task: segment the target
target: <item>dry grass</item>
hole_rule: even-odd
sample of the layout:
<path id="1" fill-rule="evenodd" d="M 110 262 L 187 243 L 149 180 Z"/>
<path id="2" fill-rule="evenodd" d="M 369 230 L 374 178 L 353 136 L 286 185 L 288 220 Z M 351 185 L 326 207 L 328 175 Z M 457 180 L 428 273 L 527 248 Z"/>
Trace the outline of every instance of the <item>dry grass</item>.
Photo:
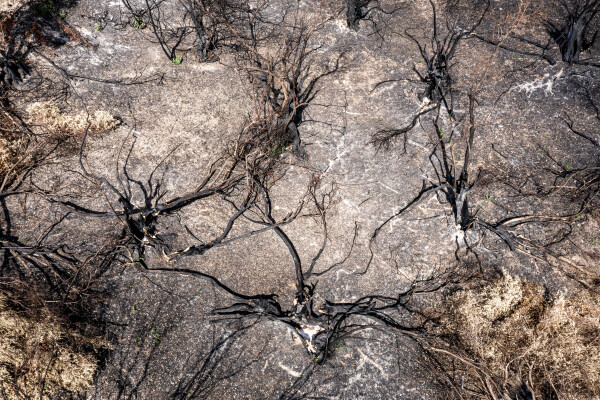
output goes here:
<path id="1" fill-rule="evenodd" d="M 98 337 L 85 337 L 57 320 L 55 316 L 47 312 L 35 317 L 24 315 L 9 307 L 6 296 L 0 293 L 0 381 L 8 398 L 15 399 L 23 398 L 25 394 L 29 398 L 56 398 L 67 394 L 80 395 L 91 386 L 98 366 L 98 358 L 90 351 L 80 351 L 86 347 L 103 347 L 105 343 Z"/>
<path id="2" fill-rule="evenodd" d="M 23 138 L 15 135 L 7 134 L 0 134 L 0 180 L 4 177 L 7 172 L 13 167 L 22 153 L 21 151 L 23 147 Z"/>
<path id="3" fill-rule="evenodd" d="M 543 288 L 506 274 L 502 279 L 490 284 L 481 291 L 469 290 L 460 292 L 452 296 L 446 323 L 457 339 L 458 348 L 468 354 L 474 365 L 479 367 L 501 387 L 514 398 L 515 383 L 526 386 L 538 399 L 555 398 L 567 400 L 600 399 L 600 298 L 597 294 L 581 293 L 576 299 L 563 296 L 551 300 L 546 297 Z M 481 375 L 471 378 L 481 381 Z M 489 398 L 495 398 L 488 392 Z"/>
<path id="4" fill-rule="evenodd" d="M 7 107 L 3 106 L 0 109 L 0 191 L 4 190 L 22 169 L 32 162 L 34 156 L 33 152 L 28 149 L 29 142 L 26 134 L 26 130 L 17 118 L 15 118 Z"/>
<path id="5" fill-rule="evenodd" d="M 61 111 L 57 106 L 50 102 L 36 102 L 28 106 L 27 111 L 29 115 L 29 123 L 37 125 L 42 125 L 52 133 L 62 135 L 74 135 L 83 134 L 87 128 L 89 132 L 97 134 L 107 132 L 116 128 L 120 122 L 109 113 L 105 111 L 97 111 L 92 114 L 89 114 L 83 111 L 73 115 Z"/>

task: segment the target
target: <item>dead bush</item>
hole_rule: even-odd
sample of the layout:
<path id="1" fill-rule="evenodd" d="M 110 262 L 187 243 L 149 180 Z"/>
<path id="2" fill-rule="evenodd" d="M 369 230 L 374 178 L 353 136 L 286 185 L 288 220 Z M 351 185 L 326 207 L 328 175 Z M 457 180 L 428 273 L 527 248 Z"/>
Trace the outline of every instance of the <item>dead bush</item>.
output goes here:
<path id="1" fill-rule="evenodd" d="M 561 295 L 554 299 L 549 299 L 542 287 L 506 274 L 502 278 L 480 290 L 472 289 L 458 292 L 451 297 L 449 310 L 445 323 L 455 340 L 456 352 L 470 359 L 462 377 L 469 377 L 473 382 L 463 383 L 463 389 L 472 394 L 484 392 L 488 398 L 531 398 L 546 399 L 550 398 L 569 399 L 600 399 L 600 295 L 582 293 L 575 299 Z M 518 396 L 525 392 L 530 394 Z M 480 390 L 473 389 L 479 386 Z"/>

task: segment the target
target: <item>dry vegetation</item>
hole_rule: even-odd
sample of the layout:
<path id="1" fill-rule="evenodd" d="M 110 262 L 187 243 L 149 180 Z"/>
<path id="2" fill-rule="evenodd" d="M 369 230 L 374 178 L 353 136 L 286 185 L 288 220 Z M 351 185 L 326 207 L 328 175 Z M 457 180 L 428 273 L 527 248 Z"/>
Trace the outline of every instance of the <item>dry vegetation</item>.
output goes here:
<path id="1" fill-rule="evenodd" d="M 119 125 L 119 121 L 106 111 L 100 110 L 94 112 L 93 114 L 89 114 L 83 111 L 75 114 L 69 114 L 60 110 L 57 106 L 50 102 L 37 102 L 28 106 L 27 111 L 29 118 L 28 122 L 33 125 L 38 125 L 55 135 L 75 135 L 82 134 L 87 131 L 94 134 L 104 133 L 114 129 Z"/>
<path id="2" fill-rule="evenodd" d="M 334 301 L 326 297 L 334 291 L 325 278 L 317 288 L 317 278 L 344 264 L 353 253 L 358 234 L 357 221 L 347 256 L 318 273 L 315 266 L 331 239 L 326 213 L 335 203 L 334 180 L 328 193 L 320 181 L 327 170 L 312 174 L 300 206 L 277 219 L 280 199 L 269 192 L 287 171 L 285 163 L 312 168 L 298 127 L 310 119 L 306 110 L 328 77 L 342 71 L 346 53 L 341 48 L 322 60 L 320 40 L 340 11 L 302 21 L 303 10 L 284 15 L 281 24 L 259 28 L 271 4 L 267 1 L 257 9 L 222 2 L 223 9 L 191 0 L 180 28 L 168 29 L 172 21 L 151 20 L 169 3 L 146 1 L 147 9 L 137 9 L 125 1 L 135 26 L 119 28 L 143 30 L 147 22 L 174 69 L 182 62 L 177 49 L 192 32 L 187 19 L 201 17 L 195 28 L 203 60 L 216 61 L 218 31 L 224 51 L 236 52 L 234 64 L 253 99 L 254 110 L 239 133 L 198 184 L 190 181 L 184 194 L 173 197 L 155 176 L 168 170 L 168 156 L 149 171 L 142 163 L 154 158 L 137 160 L 132 143 L 122 167 L 116 160 L 117 178 L 98 178 L 85 159 L 87 133 L 97 135 L 115 130 L 122 122 L 107 111 L 68 110 L 50 95 L 39 96 L 19 115 L 9 102 L 8 87 L 19 80 L 0 82 L 0 216 L 0 355 L 0 399 L 83 398 L 94 384 L 108 346 L 97 325 L 91 334 L 80 322 L 95 323 L 109 289 L 107 270 L 125 266 L 141 274 L 150 272 L 204 280 L 233 301 L 211 304 L 210 316 L 226 316 L 243 323 L 253 318 L 283 324 L 306 345 L 309 366 L 300 374 L 296 364 L 288 368 L 303 379 L 335 355 L 335 350 L 355 333 L 372 328 L 408 338 L 440 357 L 432 369 L 448 378 L 449 398 L 508 400 L 543 399 L 600 399 L 600 295 L 594 291 L 562 291 L 561 283 L 543 286 L 525 279 L 529 271 L 509 272 L 490 278 L 487 259 L 466 276 L 442 272 L 450 261 L 440 259 L 437 270 L 419 277 L 391 295 L 367 285 L 385 283 L 374 277 L 356 284 L 366 294 L 359 298 L 349 288 Z M 497 79 L 489 79 L 492 62 L 479 75 L 473 88 L 461 93 L 449 65 L 463 55 L 454 50 L 474 37 L 489 9 L 485 6 L 469 29 L 446 24 L 447 36 L 438 35 L 445 27 L 433 20 L 430 51 L 406 31 L 404 39 L 419 49 L 428 71 L 413 77 L 388 80 L 379 83 L 409 81 L 426 86 L 424 104 L 405 128 L 378 131 L 373 142 L 387 149 L 392 140 L 403 137 L 406 152 L 408 134 L 430 124 L 432 149 L 427 149 L 438 183 L 428 178 L 417 196 L 375 230 L 368 245 L 371 257 L 365 270 L 352 275 L 366 275 L 374 257 L 371 245 L 381 229 L 430 192 L 445 198 L 454 214 L 457 270 L 491 241 L 482 231 L 498 235 L 489 252 L 504 252 L 529 249 L 512 229 L 532 221 L 562 220 L 571 223 L 582 220 L 583 211 L 565 217 L 518 214 L 507 202 L 505 220 L 489 224 L 467 198 L 476 199 L 475 185 L 484 186 L 470 160 L 485 124 L 476 123 L 476 103 L 484 109 L 487 85 L 505 78 L 499 66 Z M 248 278 L 235 271 L 227 281 L 179 261 L 199 259 L 206 251 L 265 232 L 274 233 L 289 250 L 295 273 L 295 293 L 280 303 L 277 286 L 271 293 L 253 294 L 251 285 L 238 292 L 231 289 Z M 74 179 L 72 194 L 47 188 L 45 170 L 33 179 L 28 173 L 52 155 L 52 163 L 61 164 L 61 145 L 84 141 L 74 175 L 95 183 L 102 196 L 100 202 L 79 190 Z M 234 210 L 221 234 L 205 242 L 185 224 L 184 208 L 218 197 Z M 297 248 L 285 232 L 294 220 L 313 216 L 323 231 L 323 243 L 308 267 L 302 243 Z M 568 169 L 559 177 L 579 181 L 572 188 L 583 210 L 598 199 L 598 167 Z M 39 2 L 53 8 L 33 15 L 30 44 L 44 47 L 47 40 L 34 29 L 45 19 L 58 18 L 59 31 L 77 40 L 51 2 Z M 194 379 L 214 372 L 227 348 L 233 333 L 212 347 Z M 440 315 L 413 308 L 412 297 L 443 294 L 431 303 L 444 302 Z M 36 219 L 48 218 L 48 227 L 35 244 L 18 230 Z M 492 60 L 503 50 L 528 55 L 508 47 L 511 32 L 487 42 L 495 45 Z M 12 20 L 0 21 L 0 44 L 10 48 Z M 380 2 L 353 2 L 355 17 L 367 21 L 367 6 Z M 463 118 L 454 115 L 454 96 L 470 101 Z M 523 1 L 514 28 L 526 23 L 530 1 Z M 151 323 L 153 349 L 158 348 L 172 327 L 159 334 Z M 5 69 L 18 71 L 20 57 L 5 57 Z M 138 168 L 148 177 L 144 183 L 127 170 Z M 100 221 L 93 236 L 82 230 L 93 226 L 86 218 Z M 37 197 L 28 216 L 25 210 L 28 196 Z M 433 15 L 442 18 L 444 10 L 430 2 Z M 262 33 L 284 32 L 276 39 L 263 39 Z M 98 245 L 105 229 L 115 236 Z M 464 146 L 464 161 L 454 158 Z M 201 25 L 202 18 L 211 22 L 210 29 Z M 444 132 L 442 118 L 452 122 Z M 129 377 L 120 376 L 123 391 Z M 127 319 L 138 312 L 132 304 Z M 477 237 L 480 243 L 467 243 L 469 237 Z M 124 226 L 115 230 L 108 220 Z M 597 141 L 574 131 L 597 146 Z M 439 2 L 450 9 L 455 2 Z M 490 207 L 494 196 L 485 194 Z M 357 20 L 348 26 L 358 31 Z M 168 286 L 150 282 L 162 290 Z M 137 331 L 134 347 L 141 341 Z M 129 374 L 121 364 L 119 373 Z"/>
<path id="3" fill-rule="evenodd" d="M 510 393 L 523 383 L 539 399 L 551 398 L 553 392 L 562 399 L 600 399 L 600 297 L 596 294 L 582 294 L 575 299 L 562 295 L 553 299 L 549 298 L 542 287 L 506 274 L 502 278 L 486 286 L 482 290 L 476 289 L 458 292 L 450 298 L 451 306 L 445 322 L 457 339 L 457 347 L 463 350 L 473 362 L 468 375 L 472 380 L 469 385 L 477 386 L 483 374 Z M 493 384 L 487 383 L 490 393 L 494 392 Z"/>
<path id="4" fill-rule="evenodd" d="M 81 398 L 92 384 L 108 346 L 98 331 L 74 322 L 71 309 L 63 303 L 70 301 L 69 291 L 62 296 L 61 302 L 51 287 L 38 283 L 40 265 L 53 264 L 47 253 L 42 256 L 32 251 L 33 246 L 20 242 L 18 237 L 12 235 L 10 219 L 4 218 L 0 227 L 1 244 L 13 250 L 5 250 L 0 281 L 0 399 L 22 399 Z M 20 113 L 13 104 L 14 94 L 4 80 L 0 85 L 0 201 L 5 208 L 7 199 L 19 193 L 30 191 L 23 186 L 31 171 L 58 147 L 65 138 L 82 136 L 85 132 L 98 133 L 110 131 L 120 122 L 105 111 L 97 111 L 91 115 L 84 112 L 69 114 L 61 111 L 51 102 L 30 103 L 25 113 Z M 0 30 L 2 34 L 0 41 L 6 48 L 13 48 L 13 17 L 3 15 Z M 21 67 L 5 56 L 3 67 L 15 76 L 26 77 Z M 70 292 L 77 292 L 75 281 L 80 272 L 68 283 Z M 54 268 L 52 274 L 59 276 L 61 272 Z M 5 4 L 0 2 L 0 11 Z M 18 2 L 11 2 L 15 5 L 23 5 Z"/>
<path id="5" fill-rule="evenodd" d="M 83 335 L 67 323 L 45 308 L 37 308 L 35 316 L 22 311 L 18 312 L 9 303 L 5 294 L 0 293 L 0 366 L 0 390 L 5 398 L 21 398 L 24 394 L 30 398 L 53 398 L 70 395 L 81 394 L 92 385 L 99 363 L 95 350 L 105 347 L 105 343 L 98 336 Z"/>
<path id="6" fill-rule="evenodd" d="M 12 129 L 14 125 L 9 114 L 3 112 L 4 116 L 0 124 L 4 125 L 0 129 L 0 180 L 4 179 L 7 174 L 17 166 L 23 153 L 24 143 L 24 138 L 20 135 L 14 133 Z"/>

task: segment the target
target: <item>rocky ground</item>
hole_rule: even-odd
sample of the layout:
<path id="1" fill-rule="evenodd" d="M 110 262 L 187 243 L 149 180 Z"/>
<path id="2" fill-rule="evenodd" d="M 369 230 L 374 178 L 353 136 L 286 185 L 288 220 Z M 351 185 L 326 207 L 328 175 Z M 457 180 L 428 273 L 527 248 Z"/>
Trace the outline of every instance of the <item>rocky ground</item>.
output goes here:
<path id="1" fill-rule="evenodd" d="M 525 245 L 512 250 L 500 237 L 478 225 L 464 232 L 457 224 L 451 206 L 440 192 L 428 194 L 373 235 L 377 228 L 415 198 L 424 185 L 439 180 L 432 163 L 432 144 L 438 139 L 426 119 L 387 149 L 372 145 L 372 137 L 382 128 L 405 126 L 422 107 L 422 85 L 412 67 L 422 68 L 423 60 L 415 43 L 404 32 L 406 28 L 421 40 L 431 34 L 432 9 L 427 1 L 405 1 L 394 15 L 378 15 L 383 38 L 375 33 L 371 24 L 364 20 L 357 31 L 348 28 L 342 13 L 324 24 L 314 40 L 319 49 L 311 60 L 316 70 L 340 57 L 340 70 L 320 80 L 299 129 L 307 157 L 300 158 L 287 148 L 279 158 L 284 174 L 270 189 L 275 216 L 282 217 L 300 205 L 312 177 L 319 176 L 319 193 L 330 193 L 326 217 L 326 246 L 314 269 L 319 272 L 332 268 L 316 279 L 315 302 L 351 302 L 368 295 L 395 296 L 416 281 L 476 259 L 485 268 L 499 269 L 573 297 L 595 285 L 600 251 L 598 209 L 580 213 L 579 204 L 562 191 L 540 194 L 538 188 L 556 185 L 552 172 L 598 166 L 599 149 L 569 130 L 563 119 L 568 115 L 579 129 L 599 141 L 597 113 L 585 92 L 600 106 L 599 67 L 561 63 L 558 46 L 552 42 L 547 52 L 557 61 L 553 66 L 541 57 L 510 52 L 470 36 L 458 46 L 453 72 L 459 118 L 469 113 L 466 93 L 481 81 L 477 97 L 477 123 L 471 163 L 471 176 L 481 175 L 470 196 L 470 207 L 480 219 L 494 224 L 508 217 L 543 216 L 514 230 L 516 236 L 547 244 L 558 231 L 570 229 L 568 237 L 552 247 L 551 256 Z M 94 399 L 233 398 L 431 399 L 444 397 L 441 382 L 410 335 L 395 334 L 387 329 L 366 329 L 341 339 L 326 362 L 317 364 L 291 328 L 270 318 L 256 318 L 243 321 L 214 316 L 211 311 L 229 304 L 228 297 L 213 284 L 188 274 L 146 270 L 133 262 L 117 265 L 107 275 L 105 305 L 101 313 L 112 349 L 87 396 Z M 115 182 L 128 148 L 130 177 L 144 181 L 157 165 L 167 199 L 187 193 L 208 173 L 210 166 L 238 135 L 252 109 L 252 96 L 231 49 L 219 50 L 217 62 L 200 62 L 192 50 L 181 53 L 182 62 L 176 66 L 165 57 L 150 28 L 136 29 L 123 3 L 82 0 L 65 9 L 64 21 L 76 34 L 62 46 L 30 55 L 37 74 L 51 80 L 58 107 L 68 113 L 106 111 L 123 121 L 116 130 L 87 136 L 85 164 L 95 177 Z M 274 293 L 283 307 L 292 307 L 295 290 L 293 263 L 284 243 L 270 230 L 194 256 L 168 261 L 155 249 L 148 249 L 142 261 L 150 268 L 184 268 L 210 274 L 235 291 L 247 295 Z M 110 208 L 94 180 L 82 176 L 79 153 L 82 136 L 31 175 L 31 184 L 55 198 L 67 199 L 104 212 Z M 182 248 L 192 242 L 184 227 L 206 239 L 217 236 L 234 211 L 226 201 L 216 197 L 191 205 L 163 222 L 159 229 L 176 233 L 173 240 Z M 95 218 L 73 212 L 53 231 L 52 242 L 98 249 L 123 228 L 118 218 Z M 13 232 L 32 241 L 65 211 L 64 205 L 48 203 L 48 196 L 25 195 L 11 198 Z M 323 238 L 323 226 L 308 205 L 298 218 L 282 228 L 293 242 L 305 266 L 318 254 Z M 26 84 L 20 85 L 13 101 L 24 111 L 32 102 L 48 100 Z M 542 41 L 548 40 L 539 19 L 531 18 L 518 33 Z M 241 219 L 234 228 L 235 237 L 257 228 L 253 223 Z M 514 6 L 511 1 L 494 1 L 492 15 Z M 536 4 L 531 14 L 546 16 L 551 2 Z M 597 43 L 584 57 L 598 60 L 600 49 Z M 497 20 L 486 18 L 480 30 L 492 29 Z M 464 141 L 457 145 L 457 158 L 464 157 Z M 459 130 L 447 143 L 459 141 Z"/>

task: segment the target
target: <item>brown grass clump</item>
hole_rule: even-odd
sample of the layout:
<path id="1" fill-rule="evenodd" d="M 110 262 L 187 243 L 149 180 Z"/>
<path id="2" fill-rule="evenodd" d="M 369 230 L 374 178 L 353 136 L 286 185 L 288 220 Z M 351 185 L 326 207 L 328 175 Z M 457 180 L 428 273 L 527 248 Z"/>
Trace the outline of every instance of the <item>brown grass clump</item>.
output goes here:
<path id="1" fill-rule="evenodd" d="M 7 297 L 0 292 L 0 380 L 1 386 L 0 393 L 4 392 L 9 399 L 32 398 L 41 399 L 70 397 L 74 395 L 81 395 L 92 385 L 99 361 L 90 349 L 104 347 L 102 340 L 95 336 L 87 337 L 81 335 L 49 313 L 40 313 L 34 317 L 18 312 L 8 305 Z"/>
<path id="2" fill-rule="evenodd" d="M 19 158 L 21 154 L 21 150 L 23 147 L 23 138 L 15 135 L 9 134 L 4 134 L 0 133 L 0 179 L 4 177 L 15 164 Z"/>
<path id="3" fill-rule="evenodd" d="M 83 111 L 73 115 L 61 111 L 57 106 L 50 102 L 36 102 L 28 106 L 27 111 L 29 115 L 29 123 L 38 125 L 42 125 L 52 133 L 57 134 L 65 134 L 70 135 L 75 134 L 83 134 L 87 128 L 90 133 L 104 133 L 114 129 L 119 125 L 119 121 L 106 111 L 97 111 L 92 114 L 88 114 Z"/>
<path id="4" fill-rule="evenodd" d="M 503 278 L 485 287 L 481 291 L 469 290 L 459 292 L 450 298 L 451 304 L 446 323 L 455 338 L 460 353 L 466 355 L 472 362 L 469 366 L 473 387 L 480 386 L 489 398 L 504 399 L 527 398 L 546 399 L 555 398 L 567 400 L 600 399 L 600 295 L 582 293 L 575 299 L 561 296 L 553 300 L 548 299 L 543 288 L 507 274 Z M 533 393 L 534 397 L 517 397 L 517 391 Z"/>

